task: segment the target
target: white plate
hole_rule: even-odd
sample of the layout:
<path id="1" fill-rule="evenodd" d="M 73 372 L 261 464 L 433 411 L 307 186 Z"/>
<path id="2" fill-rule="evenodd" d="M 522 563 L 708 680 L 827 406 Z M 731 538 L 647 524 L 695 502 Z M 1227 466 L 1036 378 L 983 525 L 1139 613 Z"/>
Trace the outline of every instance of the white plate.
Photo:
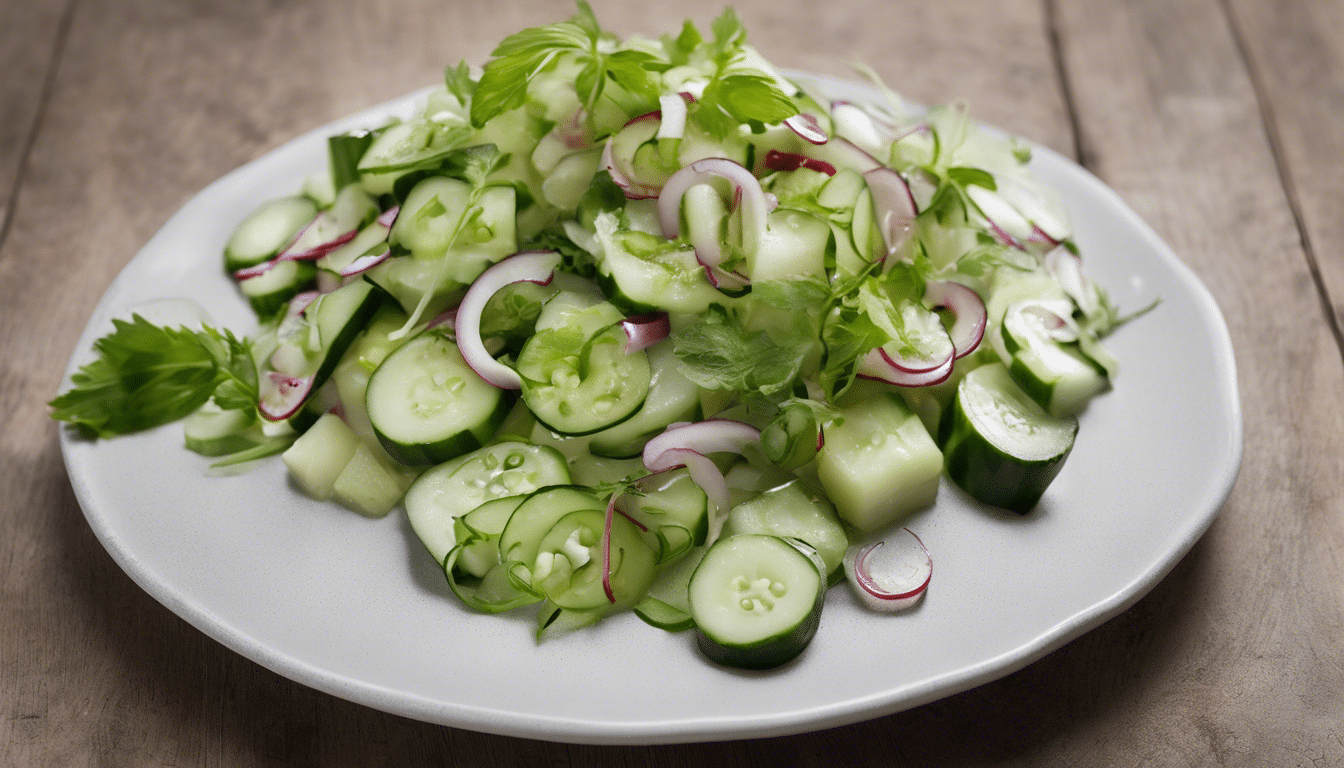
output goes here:
<path id="1" fill-rule="evenodd" d="M 116 561 L 152 596 L 211 637 L 269 669 L 322 691 L 395 714 L 485 732 L 571 742 L 654 743 L 757 737 L 820 729 L 896 712 L 991 681 L 1022 667 L 1126 609 L 1162 578 L 1206 529 L 1229 493 L 1240 462 L 1242 434 L 1232 350 L 1224 322 L 1208 291 L 1143 222 L 1095 177 L 1053 152 L 1037 147 L 1033 166 L 1068 201 L 1088 270 L 1124 308 L 1142 307 L 1160 295 L 1161 306 L 1107 341 L 1123 367 L 1114 389 L 1089 405 L 1073 455 L 1037 510 L 1024 518 L 979 507 L 945 482 L 936 505 L 910 521 L 934 555 L 936 571 L 928 596 L 916 610 L 891 617 L 860 610 L 845 587 L 830 590 L 820 631 L 803 657 L 770 674 L 733 672 L 708 664 L 696 653 L 691 633 L 668 634 L 648 627 L 628 613 L 571 636 L 536 646 L 529 617 L 474 615 L 459 604 L 399 513 L 372 522 L 332 504 L 311 501 L 292 489 L 278 459 L 237 476 L 208 476 L 206 461 L 182 448 L 180 425 L 94 443 L 63 429 L 62 446 L 73 488 L 93 529 Z M 234 225 L 262 199 L 295 191 L 305 175 L 325 166 L 325 136 L 408 111 L 415 94 L 311 132 L 218 180 L 180 210 L 121 273 L 96 308 L 71 364 L 82 362 L 111 317 L 155 297 L 195 296 L 224 327 L 251 329 L 250 312 L 220 268 L 219 254 Z M 830 81 L 825 87 L 849 99 L 872 93 L 861 86 Z"/>

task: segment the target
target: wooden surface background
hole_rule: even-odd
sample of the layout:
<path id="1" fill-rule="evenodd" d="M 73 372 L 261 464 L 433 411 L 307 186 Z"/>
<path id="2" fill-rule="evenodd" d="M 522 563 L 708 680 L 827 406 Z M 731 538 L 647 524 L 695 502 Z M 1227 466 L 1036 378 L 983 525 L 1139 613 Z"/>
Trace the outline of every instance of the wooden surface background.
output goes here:
<path id="1" fill-rule="evenodd" d="M 1199 275 L 1222 306 L 1235 344 L 1245 421 L 1245 459 L 1236 488 L 1211 529 L 1166 579 L 1131 610 L 1040 661 L 997 682 L 896 716 L 818 733 L 751 742 L 636 748 L 559 745 L 483 735 L 401 719 L 309 690 L 224 649 L 139 591 L 99 546 L 72 496 L 46 406 L 87 315 L 112 278 L 174 211 L 213 179 L 311 127 L 437 80 L 445 62 L 484 60 L 494 42 L 515 29 L 567 17 L 570 5 L 519 0 L 0 0 L 0 700 L 0 764 L 17 766 L 502 765 L 983 765 L 1344 765 L 1344 342 L 1344 4 L 1330 0 L 826 0 L 737 0 L 754 43 L 783 66 L 844 75 L 849 58 L 864 59 L 907 96 L 930 104 L 964 96 L 976 116 L 1069 154 L 1114 187 Z M 621 32 L 662 32 L 690 16 L 705 25 L 720 9 L 719 0 L 592 0 L 604 25 Z"/>

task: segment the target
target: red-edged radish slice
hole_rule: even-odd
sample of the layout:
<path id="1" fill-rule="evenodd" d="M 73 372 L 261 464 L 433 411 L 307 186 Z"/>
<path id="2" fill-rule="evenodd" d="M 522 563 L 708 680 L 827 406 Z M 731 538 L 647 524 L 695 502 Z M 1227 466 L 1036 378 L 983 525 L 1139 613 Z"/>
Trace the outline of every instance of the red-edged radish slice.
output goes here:
<path id="1" fill-rule="evenodd" d="M 815 116 L 805 113 L 800 113 L 784 120 L 783 124 L 805 141 L 817 145 L 824 144 L 829 140 L 829 136 L 821 127 L 819 122 Z"/>
<path id="2" fill-rule="evenodd" d="M 956 317 L 949 334 L 955 349 L 955 357 L 959 359 L 974 351 L 982 341 L 987 323 L 987 309 L 979 294 L 965 285 L 951 281 L 928 281 L 924 299 L 934 309 L 945 308 Z"/>
<path id="3" fill-rule="evenodd" d="M 835 176 L 836 168 L 829 162 L 812 158 L 802 154 L 782 152 L 771 148 L 767 153 L 764 159 L 764 164 L 767 169 L 773 171 L 792 171 L 802 169 L 806 169 L 822 173 L 828 176 Z"/>
<path id="4" fill-rule="evenodd" d="M 297 378 L 274 371 L 270 371 L 259 378 L 259 411 L 264 418 L 271 421 L 283 421 L 297 412 L 311 391 L 313 381 L 312 377 Z"/>
<path id="5" fill-rule="evenodd" d="M 734 161 L 723 158 L 707 158 L 696 161 L 674 173 L 668 180 L 658 197 L 657 209 L 664 236 L 672 240 L 681 234 L 680 217 L 681 201 L 688 189 L 698 184 L 711 182 L 715 178 L 725 178 L 733 187 L 733 208 L 741 215 L 742 248 L 751 255 L 758 249 L 766 229 L 769 204 L 759 182 L 749 170 Z M 701 256 L 709 266 L 718 267 L 718 262 Z"/>
<path id="6" fill-rule="evenodd" d="M 387 260 L 391 254 L 390 247 L 385 247 L 378 251 L 362 255 L 356 258 L 339 273 L 342 277 L 352 277 L 363 273 Z"/>
<path id="7" fill-rule="evenodd" d="M 887 256 L 891 256 L 905 243 L 913 223 L 918 214 L 918 208 L 909 186 L 901 175 L 890 168 L 880 167 L 867 171 L 863 174 L 871 192 L 879 230 L 885 243 Z"/>
<path id="8" fill-rule="evenodd" d="M 507 257 L 489 268 L 477 278 L 460 302 L 455 320 L 455 333 L 457 344 L 465 362 L 485 381 L 502 389 L 520 389 L 522 380 L 515 371 L 494 358 L 486 348 L 480 335 L 480 322 L 482 313 L 490 298 L 503 287 L 518 282 L 529 282 L 548 286 L 561 259 L 558 253 L 551 251 L 521 252 Z"/>
<path id="9" fill-rule="evenodd" d="M 337 225 L 327 211 L 318 214 L 279 255 L 275 256 L 275 261 L 309 261 L 316 260 L 354 239 L 359 231 L 358 227 L 347 231 L 324 237 L 323 228 L 329 228 Z M 312 238 L 320 238 L 318 243 L 305 247 L 298 247 L 300 243 Z"/>
<path id="10" fill-rule="evenodd" d="M 252 266 L 237 270 L 231 274 L 235 279 L 240 281 L 260 276 L 271 270 L 277 263 L 274 259 Z"/>
<path id="11" fill-rule="evenodd" d="M 927 591 L 931 580 L 933 566 L 931 556 L 920 538 L 907 528 L 903 528 L 878 541 L 864 545 L 856 545 L 849 548 L 843 560 L 843 566 L 848 580 L 856 595 L 865 606 L 880 612 L 895 612 L 913 607 Z"/>
<path id="12" fill-rule="evenodd" d="M 663 340 L 670 334 L 670 324 L 666 313 L 653 313 L 628 317 L 620 323 L 627 339 L 624 350 L 628 354 L 646 349 Z"/>
<path id="13" fill-rule="evenodd" d="M 1069 228 L 1061 212 L 1057 212 L 1056 207 L 1047 203 L 1047 198 L 1030 184 L 1010 175 L 996 174 L 995 178 L 998 195 L 1032 225 L 1032 232 L 1023 239 L 1032 239 L 1037 237 L 1056 245 L 1068 238 Z"/>
<path id="14" fill-rule="evenodd" d="M 873 155 L 881 154 L 886 143 L 890 141 L 890 131 L 879 125 L 866 110 L 848 102 L 838 101 L 832 103 L 831 113 L 835 136 L 846 139 L 866 152 Z"/>
<path id="15" fill-rule="evenodd" d="M 394 205 L 386 211 L 380 214 L 376 219 L 376 223 L 389 230 L 393 227 L 399 215 L 400 209 L 400 205 Z"/>
<path id="16" fill-rule="evenodd" d="M 1026 250 L 1022 243 L 1033 233 L 1033 224 L 1016 209 L 995 192 L 977 185 L 970 185 L 965 188 L 967 194 L 987 223 L 992 233 L 1004 244 L 1018 249 Z"/>

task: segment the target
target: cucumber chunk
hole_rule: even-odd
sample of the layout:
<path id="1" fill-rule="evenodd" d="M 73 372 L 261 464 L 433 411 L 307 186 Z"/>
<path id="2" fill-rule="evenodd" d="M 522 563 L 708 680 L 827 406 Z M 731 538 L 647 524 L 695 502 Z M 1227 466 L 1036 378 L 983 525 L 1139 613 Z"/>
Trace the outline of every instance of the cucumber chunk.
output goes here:
<path id="1" fill-rule="evenodd" d="M 410 483 L 408 473 L 375 453 L 370 447 L 360 442 L 350 460 L 337 477 L 333 486 L 334 498 L 347 507 L 368 517 L 382 517 L 392 510 L 402 498 Z"/>
<path id="2" fill-rule="evenodd" d="M 337 480 L 362 443 L 359 438 L 338 416 L 329 413 L 322 416 L 281 455 L 294 480 L 305 493 L 314 499 L 325 500 L 332 498 Z"/>
<path id="3" fill-rule="evenodd" d="M 817 457 L 817 476 L 841 518 L 862 531 L 872 531 L 885 526 L 909 513 L 932 504 L 936 496 L 943 465 L 942 455 L 920 420 L 895 393 L 884 392 L 842 409 L 844 423 L 826 428 L 825 442 Z"/>
<path id="4" fill-rule="evenodd" d="M 950 478 L 978 501 L 1024 514 L 1030 511 L 1059 472 L 1073 446 L 1078 428 L 1077 419 L 1070 417 L 1061 418 L 1049 415 L 1015 383 L 1005 366 L 996 363 L 979 367 L 967 374 L 959 385 L 952 406 L 948 410 L 940 430 Z"/>
<path id="5" fill-rule="evenodd" d="M 808 646 L 819 624 L 826 581 L 814 561 L 790 543 L 778 537 L 759 534 L 740 534 L 718 540 L 707 552 L 692 577 L 689 588 L 690 611 L 698 630 L 698 646 L 707 657 L 720 664 L 747 669 L 769 669 L 782 665 L 799 655 Z"/>
<path id="6" fill-rule="evenodd" d="M 384 360 L 369 380 L 365 400 L 369 419 L 380 442 L 389 455 L 408 466 L 440 463 L 479 447 L 490 438 L 503 420 L 511 404 L 502 391 L 481 379 L 466 363 L 456 345 L 448 339 L 446 330 L 436 328 L 422 333 L 404 344 Z"/>
<path id="7" fill-rule="evenodd" d="M 850 542 L 832 504 L 810 494 L 804 489 L 800 480 L 795 480 L 768 491 L 732 509 L 723 530 L 724 536 L 740 533 L 758 533 L 800 539 L 813 547 L 821 558 L 828 574 L 835 574 L 841 565 Z"/>

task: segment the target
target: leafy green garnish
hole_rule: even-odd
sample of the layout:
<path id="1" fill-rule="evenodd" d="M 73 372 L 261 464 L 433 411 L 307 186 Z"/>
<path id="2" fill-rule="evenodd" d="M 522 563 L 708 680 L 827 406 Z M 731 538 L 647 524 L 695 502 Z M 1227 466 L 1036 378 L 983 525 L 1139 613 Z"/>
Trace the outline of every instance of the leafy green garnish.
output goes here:
<path id="1" fill-rule="evenodd" d="M 787 337 L 782 343 L 764 331 L 749 332 L 732 320 L 720 305 L 712 305 L 696 323 L 686 326 L 673 334 L 674 351 L 679 360 L 682 373 L 692 382 L 707 389 L 725 389 L 739 391 L 756 391 L 769 395 L 785 391 L 792 387 L 813 347 L 813 339 L 801 334 L 778 334 Z"/>
<path id="2" fill-rule="evenodd" d="M 238 338 L 227 330 L 158 327 L 136 314 L 130 321 L 113 320 L 114 331 L 93 344 L 98 357 L 73 375 L 71 388 L 51 401 L 53 419 L 75 424 L 103 438 L 139 431 L 184 418 L 214 396 L 217 404 L 223 409 L 256 408 L 257 398 L 257 374 L 248 340 Z"/>
<path id="3" fill-rule="evenodd" d="M 470 103 L 478 84 L 471 78 L 469 68 L 465 61 L 460 61 L 456 67 L 450 66 L 445 68 L 445 86 L 449 92 L 453 94 L 461 104 L 465 105 Z"/>
<path id="4" fill-rule="evenodd" d="M 651 105 L 657 102 L 659 89 L 654 56 L 646 52 L 630 50 L 611 50 L 610 39 L 602 32 L 592 11 L 586 2 L 579 2 L 579 12 L 568 21 L 523 30 L 505 39 L 493 52 L 473 95 L 471 106 L 471 122 L 479 128 L 495 116 L 524 105 L 529 84 L 539 75 L 555 65 L 561 56 L 567 56 L 582 66 L 575 78 L 575 89 L 590 120 L 595 106 L 606 90 L 608 79 Z"/>

